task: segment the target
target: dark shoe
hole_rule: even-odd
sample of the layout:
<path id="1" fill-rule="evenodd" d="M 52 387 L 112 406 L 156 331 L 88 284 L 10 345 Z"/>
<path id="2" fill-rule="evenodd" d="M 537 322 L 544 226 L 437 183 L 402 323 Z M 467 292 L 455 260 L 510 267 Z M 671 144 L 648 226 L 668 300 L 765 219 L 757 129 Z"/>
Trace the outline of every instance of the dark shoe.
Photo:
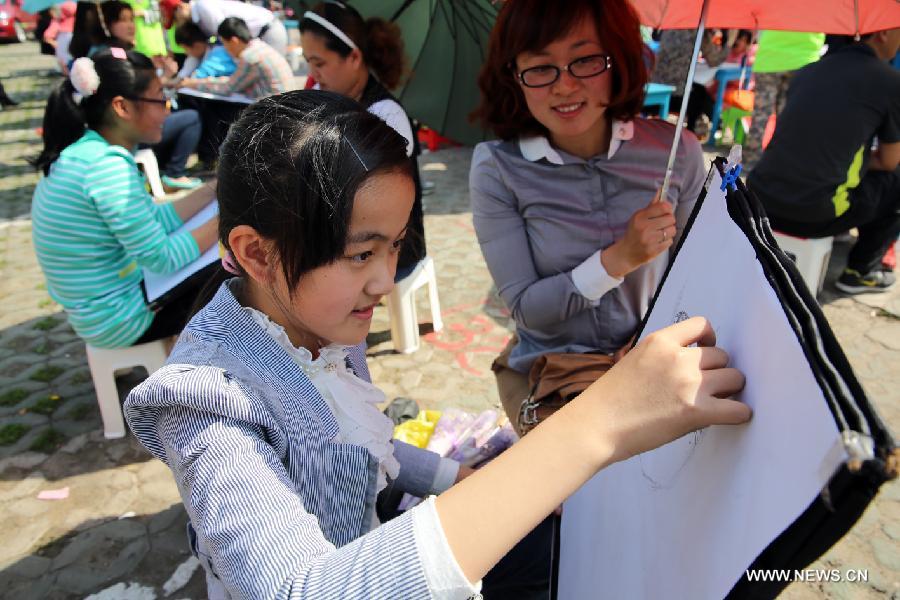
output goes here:
<path id="1" fill-rule="evenodd" d="M 4 107 L 17 106 L 19 103 L 13 100 L 4 94 L 3 96 L 0 96 L 0 104 Z"/>
<path id="2" fill-rule="evenodd" d="M 887 291 L 890 287 L 894 285 L 896 279 L 893 272 L 878 269 L 863 275 L 854 269 L 846 268 L 840 277 L 835 283 L 835 287 L 846 294 L 874 293 Z"/>
<path id="3" fill-rule="evenodd" d="M 412 399 L 401 397 L 397 397 L 383 410 L 384 414 L 390 418 L 395 425 L 399 425 L 406 421 L 416 418 L 419 412 L 418 404 Z"/>

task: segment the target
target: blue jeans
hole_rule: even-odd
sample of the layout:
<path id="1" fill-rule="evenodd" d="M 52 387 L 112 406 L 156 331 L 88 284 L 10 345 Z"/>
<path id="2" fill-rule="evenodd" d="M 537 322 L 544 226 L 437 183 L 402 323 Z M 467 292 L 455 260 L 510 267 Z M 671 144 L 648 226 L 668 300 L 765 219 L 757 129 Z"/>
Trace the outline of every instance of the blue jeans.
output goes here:
<path id="1" fill-rule="evenodd" d="M 176 178 L 184 176 L 188 158 L 196 150 L 201 134 L 201 122 L 199 114 L 194 110 L 189 109 L 173 112 L 166 118 L 163 128 L 161 141 L 152 147 L 161 166 L 161 172 L 169 177 Z"/>

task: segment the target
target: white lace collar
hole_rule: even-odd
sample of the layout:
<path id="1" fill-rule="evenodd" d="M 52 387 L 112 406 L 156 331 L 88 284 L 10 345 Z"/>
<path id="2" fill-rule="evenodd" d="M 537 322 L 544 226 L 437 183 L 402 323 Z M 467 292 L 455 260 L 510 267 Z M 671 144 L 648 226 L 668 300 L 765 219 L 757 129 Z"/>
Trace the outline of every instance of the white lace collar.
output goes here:
<path id="1" fill-rule="evenodd" d="M 337 344 L 330 344 L 319 351 L 319 356 L 314 359 L 307 348 L 293 346 L 283 326 L 274 322 L 265 314 L 251 307 L 243 307 L 257 324 L 284 349 L 306 374 L 330 408 L 339 426 L 339 432 L 334 442 L 364 446 L 378 462 L 377 492 L 387 486 L 386 476 L 396 478 L 399 473 L 399 464 L 393 455 L 393 422 L 378 409 L 378 405 L 386 401 L 384 393 L 374 385 L 357 377 L 347 366 L 347 357 L 350 347 Z"/>

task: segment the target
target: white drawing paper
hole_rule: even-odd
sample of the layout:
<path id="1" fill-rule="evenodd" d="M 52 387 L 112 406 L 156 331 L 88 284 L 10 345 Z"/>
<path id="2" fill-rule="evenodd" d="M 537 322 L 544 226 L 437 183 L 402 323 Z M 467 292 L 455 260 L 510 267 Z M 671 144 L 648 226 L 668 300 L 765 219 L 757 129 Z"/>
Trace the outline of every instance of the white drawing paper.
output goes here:
<path id="1" fill-rule="evenodd" d="M 253 104 L 255 100 L 245 95 L 238 93 L 234 93 L 226 96 L 213 93 L 200 91 L 192 88 L 182 87 L 177 90 L 178 94 L 197 97 L 205 99 L 242 104 Z"/>
<path id="2" fill-rule="evenodd" d="M 179 270 L 168 274 L 161 274 L 147 269 L 143 269 L 146 298 L 148 302 L 153 302 L 158 299 L 164 294 L 195 273 L 207 266 L 220 259 L 219 254 L 218 244 L 214 244 L 203 253 L 200 257 Z M 193 230 L 218 214 L 218 203 L 214 200 L 198 212 L 173 233 Z"/>
<path id="3" fill-rule="evenodd" d="M 732 365 L 742 369 L 748 382 L 740 397 L 755 410 L 751 423 L 741 426 L 716 426 L 692 433 L 666 446 L 612 466 L 595 476 L 564 504 L 558 593 L 561 600 L 604 598 L 696 600 L 723 598 L 763 549 L 804 512 L 846 458 L 835 422 L 774 291 L 766 280 L 749 241 L 728 215 L 720 176 L 715 173 L 706 198 L 668 276 L 645 329 L 645 335 L 691 316 L 707 316 L 715 329 L 719 345 L 729 353 Z"/>

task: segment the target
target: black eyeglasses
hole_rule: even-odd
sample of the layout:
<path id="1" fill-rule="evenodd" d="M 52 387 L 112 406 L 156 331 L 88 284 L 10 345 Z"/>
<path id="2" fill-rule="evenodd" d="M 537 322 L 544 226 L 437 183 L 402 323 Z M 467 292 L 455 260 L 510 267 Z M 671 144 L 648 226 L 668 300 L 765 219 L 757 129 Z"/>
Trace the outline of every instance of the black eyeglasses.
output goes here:
<path id="1" fill-rule="evenodd" d="M 554 65 L 540 65 L 517 72 L 517 77 L 524 86 L 534 88 L 545 87 L 553 84 L 558 80 L 563 70 L 567 71 L 574 77 L 581 79 L 590 78 L 601 74 L 611 68 L 611 57 L 607 54 L 595 54 L 576 59 L 567 65 L 561 68 Z"/>
<path id="2" fill-rule="evenodd" d="M 167 98 L 166 99 L 152 98 L 140 97 L 134 96 L 136 97 L 128 97 L 129 100 L 140 102 L 145 102 L 155 104 L 159 104 L 165 106 L 166 110 L 171 110 L 171 100 Z"/>

